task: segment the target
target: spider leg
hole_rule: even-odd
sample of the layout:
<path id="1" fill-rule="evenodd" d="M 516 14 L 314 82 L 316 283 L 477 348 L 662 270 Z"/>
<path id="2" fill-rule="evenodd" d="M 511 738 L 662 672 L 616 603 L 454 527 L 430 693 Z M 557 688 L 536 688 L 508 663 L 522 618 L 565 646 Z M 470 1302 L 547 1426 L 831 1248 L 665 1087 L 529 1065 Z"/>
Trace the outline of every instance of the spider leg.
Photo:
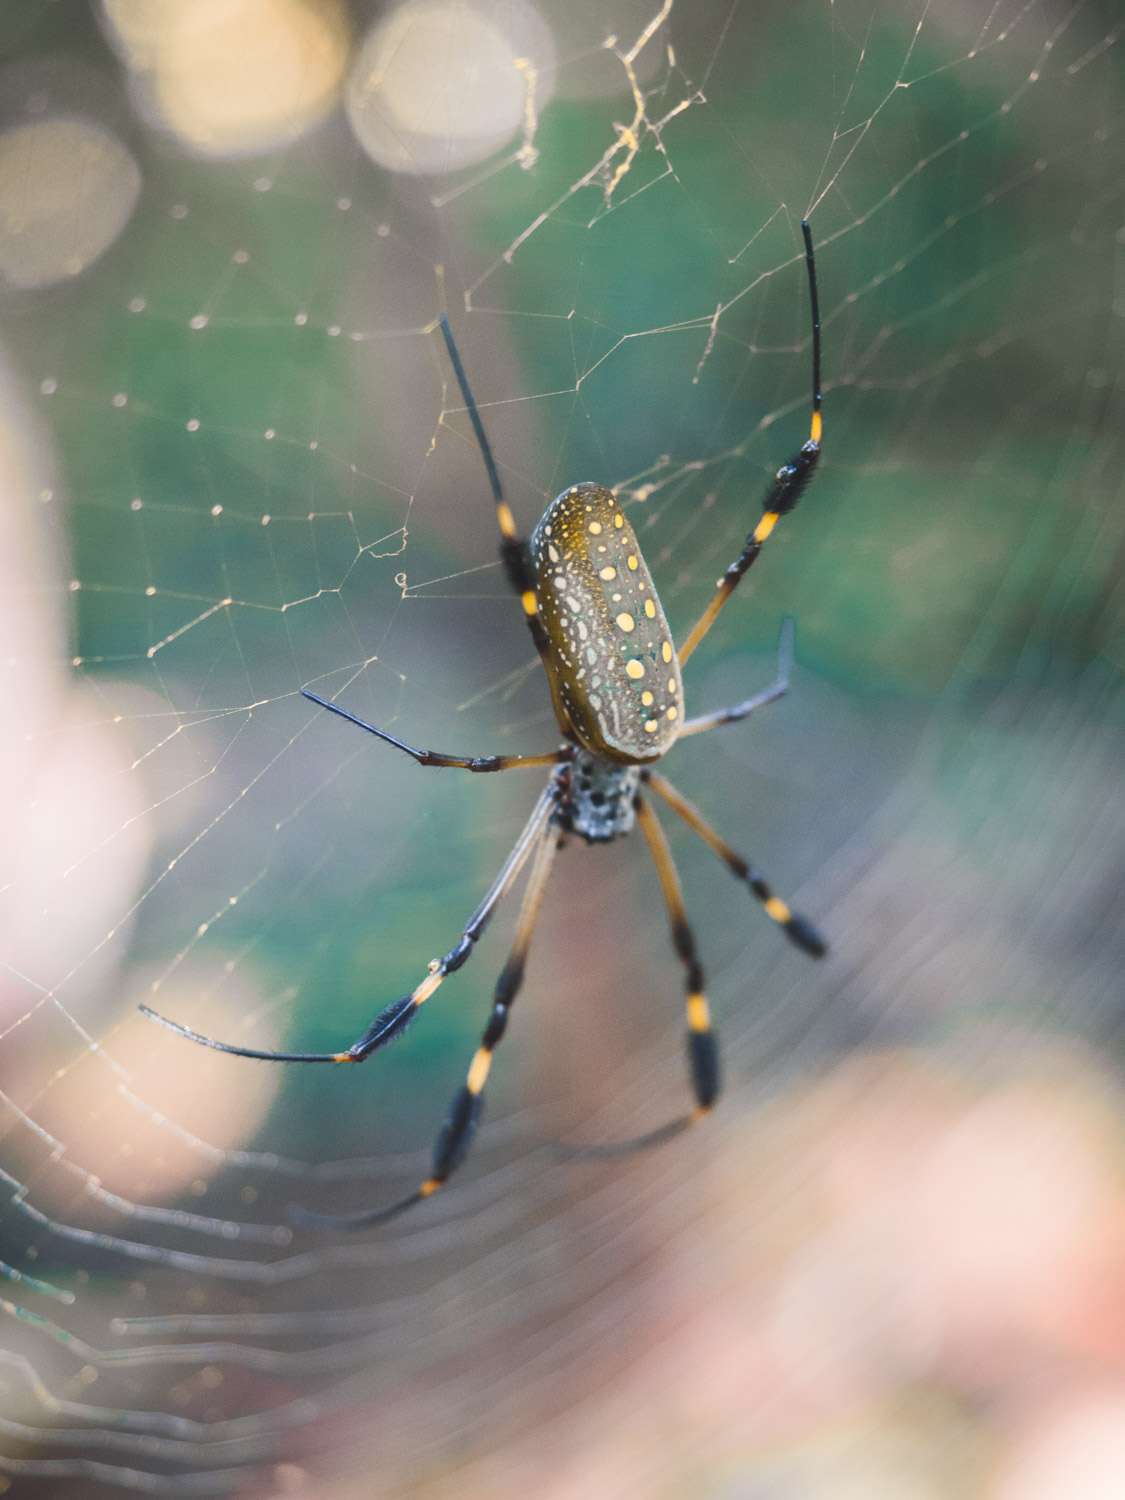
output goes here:
<path id="1" fill-rule="evenodd" d="M 557 721 L 565 733 L 569 728 L 569 721 L 551 670 L 551 647 L 539 610 L 535 574 L 527 538 L 518 535 L 513 514 L 505 499 L 495 461 L 446 315 L 441 313 L 439 322 L 449 355 L 482 456 L 494 498 L 501 535 L 500 556 L 509 584 L 520 598 L 531 635 L 547 675 Z"/>
<path id="2" fill-rule="evenodd" d="M 495 1050 L 506 1031 L 510 1009 L 522 984 L 527 957 L 553 860 L 562 840 L 558 829 L 552 822 L 538 834 L 539 841 L 520 908 L 517 932 L 510 954 L 496 984 L 491 1012 L 467 1073 L 466 1082 L 457 1093 L 435 1143 L 430 1174 L 414 1192 L 384 1208 L 347 1215 L 323 1215 L 293 1206 L 288 1215 L 294 1223 L 318 1228 L 339 1229 L 365 1228 L 383 1223 L 434 1194 L 464 1161 L 479 1123 L 484 1104 L 484 1089 Z"/>
<path id="3" fill-rule="evenodd" d="M 704 973 L 697 956 L 693 933 L 687 918 L 679 879 L 665 833 L 648 802 L 639 793 L 634 802 L 639 824 L 644 835 L 657 872 L 669 918 L 673 947 L 685 970 L 687 997 L 687 1050 L 690 1080 L 697 1104 L 692 1111 L 642 1135 L 621 1141 L 591 1145 L 565 1145 L 560 1149 L 566 1159 L 596 1159 L 625 1155 L 655 1147 L 673 1138 L 707 1115 L 715 1104 L 720 1090 L 719 1058 L 704 987 Z"/>
<path id="4" fill-rule="evenodd" d="M 531 855 L 558 800 L 557 775 L 548 782 L 497 878 L 464 927 L 458 943 L 441 959 L 432 961 L 425 979 L 413 990 L 381 1010 L 361 1036 L 341 1053 L 301 1053 L 266 1051 L 227 1044 L 172 1021 L 141 1004 L 140 1011 L 164 1027 L 193 1042 L 232 1055 L 259 1060 L 289 1062 L 358 1063 L 399 1038 L 415 1019 L 419 1007 L 434 993 L 447 976 L 464 965 L 499 904 Z"/>
<path id="5" fill-rule="evenodd" d="M 782 927 L 793 944 L 807 954 L 815 958 L 823 957 L 827 950 L 827 943 L 807 919 L 791 910 L 787 904 L 774 895 L 769 885 L 757 869 L 728 845 L 704 819 L 697 809 L 664 777 L 655 772 L 645 770 L 641 774 L 642 781 L 661 797 L 708 845 L 728 866 L 736 876 L 747 883 L 768 916 Z"/>
<path id="6" fill-rule="evenodd" d="M 777 672 L 773 683 L 750 698 L 736 705 L 687 720 L 682 726 L 678 738 L 700 733 L 722 725 L 739 721 L 747 717 L 758 708 L 778 700 L 787 694 L 794 647 L 795 627 L 793 619 L 787 616 L 783 619 L 778 648 Z"/>
<path id="7" fill-rule="evenodd" d="M 308 689 L 301 689 L 303 696 L 365 730 L 412 757 L 419 765 L 446 768 L 463 768 L 475 772 L 491 772 L 517 768 L 531 768 L 558 764 L 573 759 L 573 751 L 569 746 L 547 754 L 526 756 L 491 756 L 475 758 L 455 757 L 412 747 Z"/>
<path id="8" fill-rule="evenodd" d="M 805 220 L 802 224 L 809 284 L 813 334 L 813 409 L 810 438 L 778 471 L 763 503 L 763 515 L 756 528 L 748 537 L 740 555 L 728 568 L 711 601 L 679 650 L 679 662 L 682 667 L 711 627 L 726 602 L 757 557 L 780 517 L 794 508 L 812 477 L 819 459 L 822 433 L 820 368 L 820 323 L 814 253 L 810 225 Z"/>

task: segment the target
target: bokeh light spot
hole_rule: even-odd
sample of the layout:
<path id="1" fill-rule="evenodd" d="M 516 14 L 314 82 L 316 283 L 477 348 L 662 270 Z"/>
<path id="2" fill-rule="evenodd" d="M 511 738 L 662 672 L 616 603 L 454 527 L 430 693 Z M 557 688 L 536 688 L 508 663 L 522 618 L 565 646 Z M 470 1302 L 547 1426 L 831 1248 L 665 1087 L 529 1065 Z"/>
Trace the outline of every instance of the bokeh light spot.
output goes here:
<path id="1" fill-rule="evenodd" d="M 532 8 L 519 0 L 488 7 L 488 14 L 452 0 L 408 0 L 373 27 L 362 47 L 347 88 L 346 107 L 351 126 L 362 146 L 377 163 L 394 171 L 424 175 L 455 170 L 487 158 L 509 141 L 518 129 L 539 114 L 554 85 L 554 45 L 547 27 Z"/>
<path id="2" fill-rule="evenodd" d="M 228 157 L 259 153 L 297 139 L 322 120 L 337 102 L 348 51 L 349 27 L 339 0 L 193 0 L 190 6 L 175 0 L 103 0 L 103 13 L 108 31 L 131 70 L 134 101 L 147 122 L 176 136 L 184 146 L 203 156 Z"/>
<path id="3" fill-rule="evenodd" d="M 78 274 L 97 259 L 113 244 L 132 214 L 142 182 L 138 166 L 121 142 L 94 122 L 79 118 L 39 119 L 0 134 L 0 274 L 10 285 L 27 289 L 49 286 Z"/>

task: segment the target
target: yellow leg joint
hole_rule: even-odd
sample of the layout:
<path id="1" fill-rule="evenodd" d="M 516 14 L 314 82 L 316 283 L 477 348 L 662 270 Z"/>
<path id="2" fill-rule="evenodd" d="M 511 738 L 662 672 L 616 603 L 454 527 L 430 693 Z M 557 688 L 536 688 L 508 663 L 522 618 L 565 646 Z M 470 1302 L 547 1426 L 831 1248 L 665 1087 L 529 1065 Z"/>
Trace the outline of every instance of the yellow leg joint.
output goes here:
<path id="1" fill-rule="evenodd" d="M 822 418 L 820 412 L 814 412 L 812 419 L 810 440 L 819 445 L 822 434 Z"/>
<path id="2" fill-rule="evenodd" d="M 710 1015 L 708 1003 L 704 995 L 692 993 L 687 998 L 687 1016 L 689 1029 L 693 1032 L 702 1033 L 710 1030 Z"/>
<path id="3" fill-rule="evenodd" d="M 771 512 L 766 512 L 762 517 L 753 534 L 753 539 L 759 543 L 768 538 L 774 528 L 779 517 L 779 513 Z"/>
<path id="4" fill-rule="evenodd" d="M 423 1198 L 429 1197 L 443 1185 L 441 1179 L 432 1178 L 425 1181 L 419 1190 L 419 1194 Z"/>
<path id="5" fill-rule="evenodd" d="M 514 538 L 516 534 L 516 529 L 513 515 L 508 504 L 502 501 L 497 504 L 498 521 L 503 535 L 509 539 Z"/>
<path id="6" fill-rule="evenodd" d="M 429 998 L 443 982 L 444 976 L 439 970 L 430 974 L 416 989 L 412 995 L 413 1004 L 418 1007 Z"/>
<path id="7" fill-rule="evenodd" d="M 771 918 L 780 923 L 787 923 L 791 917 L 790 908 L 782 901 L 776 897 L 772 897 L 764 903 L 764 909 Z"/>
<path id="8" fill-rule="evenodd" d="M 484 1087 L 490 1069 L 492 1058 L 492 1052 L 482 1047 L 478 1049 L 473 1058 L 467 1077 L 466 1086 L 469 1092 L 474 1095 L 479 1095 Z"/>
<path id="9" fill-rule="evenodd" d="M 525 612 L 528 617 L 535 617 L 538 613 L 538 604 L 536 595 L 533 591 L 529 590 L 522 594 L 522 602 Z"/>

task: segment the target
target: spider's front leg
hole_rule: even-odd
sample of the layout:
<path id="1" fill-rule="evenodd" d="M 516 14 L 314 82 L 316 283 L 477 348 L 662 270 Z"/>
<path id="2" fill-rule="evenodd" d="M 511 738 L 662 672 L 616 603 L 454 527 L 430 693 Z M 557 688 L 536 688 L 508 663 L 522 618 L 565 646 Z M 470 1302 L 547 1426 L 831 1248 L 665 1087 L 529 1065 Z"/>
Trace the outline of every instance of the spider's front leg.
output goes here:
<path id="1" fill-rule="evenodd" d="M 678 657 L 682 667 L 711 627 L 724 605 L 757 557 L 780 517 L 794 509 L 813 476 L 820 456 L 822 434 L 820 352 L 820 317 L 814 253 L 810 226 L 806 220 L 802 223 L 812 316 L 813 370 L 813 412 L 809 439 L 777 472 L 763 503 L 763 514 L 755 530 L 747 537 L 744 547 L 718 584 L 713 598 L 679 650 Z"/>
<path id="2" fill-rule="evenodd" d="M 497 519 L 501 534 L 500 557 L 509 584 L 520 599 L 528 627 L 548 679 L 556 720 L 565 733 L 569 720 L 559 693 L 552 662 L 551 645 L 540 614 L 535 575 L 527 538 L 519 535 L 511 508 L 505 498 L 494 457 L 447 317 L 443 312 L 438 321 L 486 469 L 496 508 Z"/>
<path id="3" fill-rule="evenodd" d="M 553 860 L 562 839 L 553 819 L 541 833 L 521 906 L 515 942 L 495 987 L 492 1009 L 464 1083 L 456 1095 L 435 1143 L 429 1175 L 413 1193 L 386 1207 L 347 1215 L 323 1215 L 295 1207 L 290 1209 L 290 1218 L 297 1223 L 317 1228 L 348 1229 L 371 1227 L 385 1222 L 434 1194 L 443 1185 L 466 1158 L 483 1111 L 484 1089 L 495 1050 L 506 1031 L 510 1008 L 521 986 L 528 953 Z"/>

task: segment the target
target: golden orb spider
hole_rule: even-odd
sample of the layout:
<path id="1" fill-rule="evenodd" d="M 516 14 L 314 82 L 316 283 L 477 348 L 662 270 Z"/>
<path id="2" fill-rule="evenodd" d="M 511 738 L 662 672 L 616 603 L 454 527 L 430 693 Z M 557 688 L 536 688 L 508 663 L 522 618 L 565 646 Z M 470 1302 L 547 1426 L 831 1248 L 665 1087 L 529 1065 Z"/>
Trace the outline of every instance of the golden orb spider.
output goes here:
<path id="1" fill-rule="evenodd" d="M 813 409 L 810 438 L 778 471 L 763 502 L 763 515 L 678 653 L 630 522 L 612 492 L 591 482 L 573 486 L 553 500 L 529 539 L 519 537 L 446 315 L 439 322 L 490 481 L 502 536 L 500 554 L 509 582 L 519 596 L 546 674 L 563 744 L 551 754 L 465 758 L 418 750 L 304 688 L 303 695 L 413 757 L 420 765 L 495 772 L 516 768 L 556 766 L 501 871 L 462 931 L 460 939 L 413 991 L 386 1006 L 352 1045 L 338 1054 L 269 1052 L 222 1043 L 140 1007 L 149 1017 L 194 1042 L 241 1057 L 282 1062 L 360 1063 L 401 1036 L 446 977 L 463 966 L 504 896 L 530 861 L 513 947 L 495 987 L 492 1009 L 466 1078 L 436 1139 L 430 1174 L 414 1192 L 387 1207 L 337 1217 L 291 1208 L 294 1221 L 322 1228 L 359 1228 L 383 1223 L 437 1192 L 464 1160 L 481 1116 L 485 1083 L 518 990 L 553 858 L 568 832 L 596 844 L 627 833 L 639 822 L 654 862 L 669 916 L 674 950 L 684 967 L 687 993 L 687 1052 L 695 1106 L 690 1112 L 633 1140 L 575 1150 L 582 1156 L 637 1150 L 669 1139 L 711 1111 L 719 1092 L 718 1056 L 699 959 L 668 842 L 642 787 L 662 798 L 742 880 L 797 947 L 814 958 L 823 956 L 827 945 L 810 923 L 777 898 L 756 868 L 726 844 L 670 782 L 650 768 L 680 738 L 740 720 L 786 693 L 793 638 L 792 620 L 783 624 L 774 684 L 738 705 L 684 720 L 681 668 L 698 645 L 782 516 L 795 507 L 818 464 L 822 431 L 818 292 L 810 225 L 802 226 L 812 315 Z"/>

